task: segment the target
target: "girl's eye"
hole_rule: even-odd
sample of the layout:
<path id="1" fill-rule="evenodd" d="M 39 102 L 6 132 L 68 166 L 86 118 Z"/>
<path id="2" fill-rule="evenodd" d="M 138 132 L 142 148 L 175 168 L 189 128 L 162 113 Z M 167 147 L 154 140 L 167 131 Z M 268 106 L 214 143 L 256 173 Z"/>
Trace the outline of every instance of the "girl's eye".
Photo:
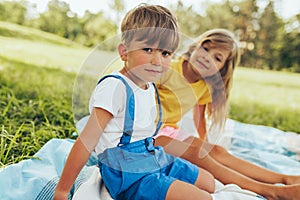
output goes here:
<path id="1" fill-rule="evenodd" d="M 215 58 L 218 62 L 222 62 L 221 58 L 217 57 Z"/>
<path id="2" fill-rule="evenodd" d="M 206 51 L 208 51 L 208 48 L 204 46 L 201 47 Z"/>
<path id="3" fill-rule="evenodd" d="M 143 51 L 151 53 L 152 51 L 152 49 L 150 48 L 143 48 Z"/>
<path id="4" fill-rule="evenodd" d="M 166 57 L 171 55 L 171 52 L 166 51 L 162 51 L 162 55 Z"/>

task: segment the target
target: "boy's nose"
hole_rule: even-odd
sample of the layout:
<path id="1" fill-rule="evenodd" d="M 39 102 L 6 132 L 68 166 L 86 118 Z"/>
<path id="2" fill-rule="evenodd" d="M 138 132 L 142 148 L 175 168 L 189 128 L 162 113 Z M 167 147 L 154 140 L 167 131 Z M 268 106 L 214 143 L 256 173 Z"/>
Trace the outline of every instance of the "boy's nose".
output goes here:
<path id="1" fill-rule="evenodd" d="M 151 63 L 151 64 L 156 65 L 161 65 L 161 53 L 160 52 L 156 52 L 152 54 Z"/>

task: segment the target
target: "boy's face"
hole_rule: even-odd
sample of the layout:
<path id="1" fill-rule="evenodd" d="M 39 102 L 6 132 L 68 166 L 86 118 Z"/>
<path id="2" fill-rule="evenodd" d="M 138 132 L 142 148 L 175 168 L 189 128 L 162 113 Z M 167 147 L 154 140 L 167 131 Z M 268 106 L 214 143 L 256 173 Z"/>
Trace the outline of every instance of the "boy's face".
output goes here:
<path id="1" fill-rule="evenodd" d="M 222 48 L 218 46 L 213 45 L 213 43 L 209 42 L 207 42 L 201 45 L 198 45 L 192 53 L 189 61 L 192 65 L 195 70 L 200 74 L 202 78 L 210 77 L 220 71 L 224 66 L 230 53 L 230 50 Z"/>
<path id="2" fill-rule="evenodd" d="M 124 62 L 126 68 L 131 76 L 130 78 L 135 80 L 132 80 L 138 84 L 142 84 L 146 82 L 154 82 L 161 78 L 161 77 L 168 69 L 170 65 L 172 54 L 170 51 L 158 49 L 158 45 L 154 44 L 155 45 L 150 45 L 140 41 L 132 41 L 128 47 L 122 44 L 119 45 L 119 51 L 121 58 Z M 120 51 L 121 48 L 121 53 Z"/>

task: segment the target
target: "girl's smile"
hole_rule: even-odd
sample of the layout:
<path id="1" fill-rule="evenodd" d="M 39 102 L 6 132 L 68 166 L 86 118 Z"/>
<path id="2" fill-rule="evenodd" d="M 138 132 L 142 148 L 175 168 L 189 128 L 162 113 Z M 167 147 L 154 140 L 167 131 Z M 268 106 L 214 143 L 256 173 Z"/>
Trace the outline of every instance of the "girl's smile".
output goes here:
<path id="1" fill-rule="evenodd" d="M 206 78 L 211 76 L 217 73 L 223 68 L 228 57 L 231 51 L 226 49 L 221 46 L 219 46 L 213 45 L 213 43 L 209 41 L 202 44 L 203 45 L 197 47 L 192 53 L 189 62 L 190 67 L 194 68 L 194 71 L 203 78 Z"/>

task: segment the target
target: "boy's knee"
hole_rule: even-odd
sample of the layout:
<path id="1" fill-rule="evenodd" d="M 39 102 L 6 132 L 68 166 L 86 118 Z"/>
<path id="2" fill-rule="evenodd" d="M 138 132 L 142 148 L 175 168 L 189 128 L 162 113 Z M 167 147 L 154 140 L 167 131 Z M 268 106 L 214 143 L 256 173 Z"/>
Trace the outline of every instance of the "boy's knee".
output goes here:
<path id="1" fill-rule="evenodd" d="M 199 169 L 199 175 L 197 180 L 195 184 L 198 187 L 205 190 L 210 193 L 213 193 L 215 190 L 215 179 L 213 175 L 209 172 L 204 169 L 200 168 Z"/>

